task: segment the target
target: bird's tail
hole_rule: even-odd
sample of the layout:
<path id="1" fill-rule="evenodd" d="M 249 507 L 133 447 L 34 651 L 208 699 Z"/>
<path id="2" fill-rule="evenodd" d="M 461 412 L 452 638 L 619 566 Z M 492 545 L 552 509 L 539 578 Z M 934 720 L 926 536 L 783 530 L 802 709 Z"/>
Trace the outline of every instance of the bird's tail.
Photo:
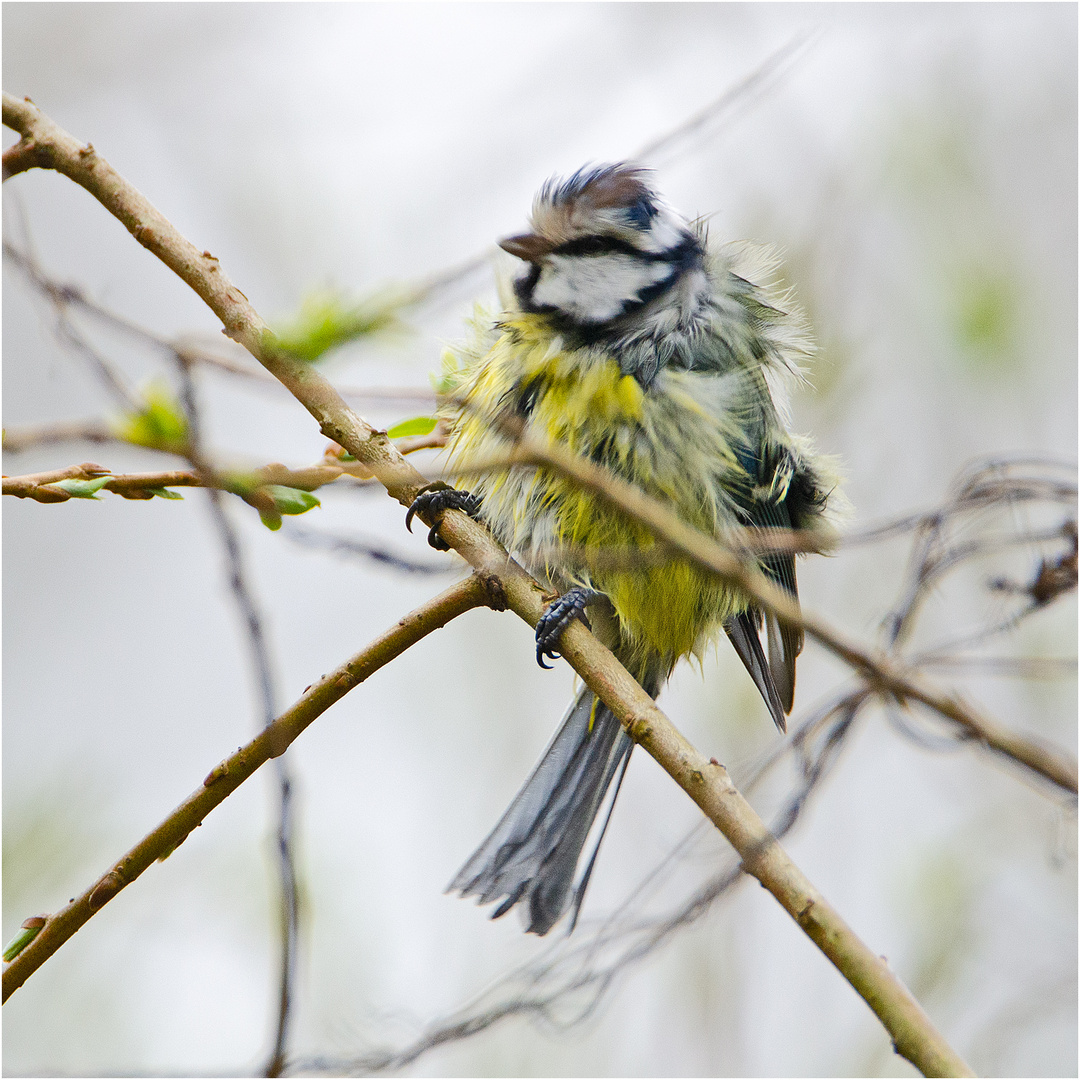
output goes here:
<path id="1" fill-rule="evenodd" d="M 542 758 L 494 829 L 458 873 L 447 889 L 463 896 L 477 895 L 480 905 L 503 899 L 491 918 L 499 918 L 519 902 L 528 901 L 529 931 L 543 936 L 569 908 L 573 908 L 572 931 L 633 745 L 616 718 L 590 690 L 583 687 Z M 576 885 L 574 877 L 581 852 L 613 779 L 619 777 L 600 833 L 586 866 Z"/>

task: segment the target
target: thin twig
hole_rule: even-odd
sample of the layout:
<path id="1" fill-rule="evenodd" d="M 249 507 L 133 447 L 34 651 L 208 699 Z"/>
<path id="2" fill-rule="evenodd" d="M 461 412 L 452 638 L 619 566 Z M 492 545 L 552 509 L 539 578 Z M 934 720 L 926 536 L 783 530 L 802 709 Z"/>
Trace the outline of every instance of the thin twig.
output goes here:
<path id="1" fill-rule="evenodd" d="M 556 940 L 536 957 L 500 976 L 485 992 L 446 1017 L 431 1022 L 405 1047 L 368 1050 L 360 1056 L 301 1058 L 289 1062 L 289 1072 L 358 1075 L 398 1071 L 438 1047 L 474 1036 L 516 1016 L 533 1016 L 561 1030 L 584 1022 L 595 1013 L 618 979 L 652 955 L 670 939 L 708 914 L 744 877 L 742 864 L 722 865 L 675 908 L 644 919 L 639 910 L 676 862 L 690 857 L 691 848 L 703 838 L 704 821 L 693 827 L 609 915 L 599 921 L 582 920 L 575 938 Z M 799 786 L 775 817 L 771 830 L 779 838 L 792 828 L 836 760 L 859 709 L 868 697 L 865 687 L 845 693 L 804 720 L 788 740 L 775 746 L 742 780 L 740 787 L 751 792 L 779 762 L 797 752 L 803 764 Z M 697 865 L 712 865 L 716 859 L 695 859 Z"/>
<path id="2" fill-rule="evenodd" d="M 187 334 L 174 339 L 159 334 L 89 298 L 80 286 L 60 282 L 46 274 L 28 251 L 23 251 L 7 240 L 3 240 L 4 258 L 24 275 L 25 279 L 60 310 L 75 306 L 82 311 L 144 343 L 170 353 L 181 352 L 192 361 L 271 387 L 279 388 L 280 382 L 263 369 L 243 360 L 250 354 L 239 350 L 237 355 L 225 355 L 201 343 L 198 338 Z M 402 387 L 386 386 L 338 388 L 345 398 L 365 400 L 435 402 L 437 392 L 430 386 Z M 67 322 L 62 338 L 69 344 L 75 344 L 74 335 L 69 336 L 72 326 Z M 77 347 L 89 346 L 80 336 Z"/>
<path id="3" fill-rule="evenodd" d="M 292 525 L 282 528 L 283 535 L 302 546 L 360 558 L 374 562 L 382 566 L 408 573 L 427 574 L 444 574 L 454 570 L 461 564 L 448 562 L 438 563 L 417 561 L 394 551 L 377 539 L 368 539 L 321 530 L 308 529 Z"/>
<path id="4" fill-rule="evenodd" d="M 976 712 L 973 707 L 925 683 L 895 659 L 882 652 L 865 649 L 814 614 L 803 609 L 781 588 L 763 575 L 755 560 L 742 558 L 679 519 L 666 506 L 604 468 L 556 444 L 541 443 L 518 427 L 510 434 L 518 439 L 513 452 L 502 460 L 516 460 L 518 465 L 550 467 L 609 502 L 700 566 L 729 581 L 785 623 L 798 626 L 860 672 L 870 684 L 900 700 L 915 700 L 962 726 L 970 736 L 992 750 L 1015 761 L 1075 795 L 1077 791 L 1077 762 L 1064 751 L 1020 736 Z M 487 469 L 486 461 L 469 464 L 468 472 Z"/>
<path id="5" fill-rule="evenodd" d="M 805 52 L 816 35 L 814 32 L 800 32 L 768 57 L 747 76 L 727 89 L 717 98 L 704 107 L 681 125 L 647 143 L 633 155 L 633 159 L 659 165 L 676 157 L 680 141 L 688 141 L 712 123 L 719 126 L 738 105 L 743 105 L 755 94 L 762 92 L 788 68 L 793 65 L 800 54 Z"/>
<path id="6" fill-rule="evenodd" d="M 2 449 L 8 453 L 16 453 L 39 447 L 82 441 L 98 444 L 122 442 L 103 421 L 95 420 L 75 420 L 21 427 L 16 429 L 4 428 L 2 438 Z"/>
<path id="7" fill-rule="evenodd" d="M 106 476 L 110 477 L 99 490 L 111 491 L 129 498 L 148 498 L 153 490 L 175 487 L 206 487 L 211 489 L 249 494 L 249 489 L 268 484 L 282 485 L 312 491 L 347 474 L 344 467 L 333 465 L 320 465 L 292 471 L 279 464 L 265 466 L 247 475 L 251 483 L 239 484 L 235 476 L 182 470 L 112 475 L 107 468 L 89 462 L 49 472 L 3 478 L 2 494 L 47 503 L 65 501 L 73 496 L 63 489 L 51 486 L 64 479 L 94 479 Z"/>
<path id="8" fill-rule="evenodd" d="M 278 711 L 268 640 L 264 621 L 248 578 L 238 535 L 229 517 L 202 448 L 201 417 L 194 378 L 185 357 L 177 353 L 176 360 L 187 433 L 186 455 L 206 488 L 211 516 L 225 556 L 229 586 L 244 627 L 261 707 L 261 724 L 264 729 L 271 726 Z M 273 1048 L 264 1071 L 267 1076 L 280 1076 L 286 1053 L 300 924 L 297 876 L 292 841 L 293 826 L 292 781 L 289 768 L 282 755 L 274 759 L 277 783 L 277 819 L 275 846 L 281 895 L 281 947 L 278 1002 Z"/>

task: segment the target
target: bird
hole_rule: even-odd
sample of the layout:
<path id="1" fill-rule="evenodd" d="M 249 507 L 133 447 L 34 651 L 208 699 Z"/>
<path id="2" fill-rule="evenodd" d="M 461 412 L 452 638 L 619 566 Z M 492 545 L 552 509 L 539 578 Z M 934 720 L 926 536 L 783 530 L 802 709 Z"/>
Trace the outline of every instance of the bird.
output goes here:
<path id="1" fill-rule="evenodd" d="M 475 313 L 469 336 L 443 355 L 443 420 L 449 426 L 448 473 L 482 460 L 497 462 L 461 489 L 439 482 L 423 490 L 408 511 L 434 521 L 428 542 L 446 550 L 438 531 L 442 512 L 454 506 L 485 524 L 505 548 L 557 594 L 536 626 L 536 661 L 556 660 L 560 635 L 575 618 L 584 621 L 654 699 L 678 662 L 726 634 L 782 733 L 793 704 L 796 664 L 804 634 L 757 607 L 750 597 L 684 558 L 659 558 L 655 536 L 602 498 L 546 467 L 496 464 L 513 445 L 514 431 L 570 449 L 635 485 L 700 531 L 720 539 L 742 526 L 831 531 L 838 477 L 835 463 L 790 429 L 785 396 L 813 351 L 801 311 L 776 279 L 777 260 L 768 250 L 747 243 L 711 244 L 704 222 L 687 220 L 660 197 L 650 171 L 632 162 L 588 166 L 545 182 L 534 199 L 528 231 L 499 241 L 517 263 L 497 314 Z M 582 687 L 539 762 L 493 830 L 458 872 L 446 890 L 498 905 L 492 919 L 521 904 L 527 931 L 543 936 L 569 912 L 568 933 L 574 928 L 634 744 L 615 716 L 587 687 Z M 796 599 L 795 555 L 776 549 L 756 556 L 761 570 Z M 606 813 L 588 859 L 581 856 L 610 790 Z M 620 553 L 624 558 L 589 558 L 590 553 Z"/>

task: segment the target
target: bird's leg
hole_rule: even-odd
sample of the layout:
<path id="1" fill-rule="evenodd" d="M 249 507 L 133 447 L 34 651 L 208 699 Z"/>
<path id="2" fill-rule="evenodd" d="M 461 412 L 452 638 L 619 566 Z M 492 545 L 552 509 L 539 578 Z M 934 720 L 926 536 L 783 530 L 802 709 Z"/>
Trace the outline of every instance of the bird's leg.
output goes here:
<path id="1" fill-rule="evenodd" d="M 591 625 L 585 615 L 584 610 L 588 605 L 604 598 L 604 594 L 590 589 L 576 587 L 570 589 L 551 603 L 536 625 L 537 661 L 542 668 L 548 669 L 552 666 L 545 663 L 545 658 L 555 659 L 561 656 L 556 647 L 563 632 L 574 619 L 579 619 L 591 630 Z"/>
<path id="2" fill-rule="evenodd" d="M 408 509 L 405 522 L 410 533 L 413 517 L 418 514 L 435 516 L 435 523 L 431 526 L 428 536 L 428 544 L 436 550 L 445 551 L 450 548 L 438 534 L 442 513 L 448 509 L 459 509 L 476 521 L 480 512 L 480 498 L 466 491 L 460 491 L 441 481 L 436 481 L 422 489 Z"/>

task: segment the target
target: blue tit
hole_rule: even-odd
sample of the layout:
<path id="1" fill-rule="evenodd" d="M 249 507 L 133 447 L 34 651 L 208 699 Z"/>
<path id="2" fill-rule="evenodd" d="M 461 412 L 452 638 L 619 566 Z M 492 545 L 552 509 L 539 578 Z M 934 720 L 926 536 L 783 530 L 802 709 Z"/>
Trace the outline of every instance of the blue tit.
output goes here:
<path id="1" fill-rule="evenodd" d="M 499 246 L 522 262 L 501 315 L 476 317 L 471 338 L 448 352 L 444 365 L 451 469 L 505 456 L 511 441 L 500 418 L 512 418 L 534 438 L 562 445 L 628 480 L 707 535 L 721 537 L 742 526 L 826 530 L 826 503 L 835 485 L 832 465 L 788 429 L 784 393 L 812 348 L 790 295 L 770 283 L 776 263 L 749 244 L 709 248 L 704 229 L 685 220 L 656 194 L 646 170 L 627 163 L 587 168 L 544 184 L 534 201 L 529 232 L 503 240 Z M 558 637 L 573 618 L 583 619 L 654 698 L 678 661 L 726 633 L 782 732 L 792 705 L 802 633 L 756 608 L 741 592 L 685 559 L 642 559 L 657 543 L 648 530 L 593 494 L 547 468 L 516 466 L 489 470 L 473 482 L 471 494 L 448 489 L 425 491 L 410 512 L 458 507 L 478 518 L 535 574 L 560 594 L 536 627 L 538 662 L 557 656 Z M 633 744 L 615 717 L 587 688 L 582 688 L 540 761 L 495 828 L 458 873 L 448 889 L 497 906 L 493 919 L 520 903 L 527 906 L 528 931 L 543 935 L 569 910 L 573 929 Z M 762 571 L 796 597 L 795 556 L 773 552 L 759 557 Z M 578 874 L 583 848 L 613 783 L 614 792 L 591 854 Z M 639 560 L 587 560 L 581 552 L 639 553 Z"/>

